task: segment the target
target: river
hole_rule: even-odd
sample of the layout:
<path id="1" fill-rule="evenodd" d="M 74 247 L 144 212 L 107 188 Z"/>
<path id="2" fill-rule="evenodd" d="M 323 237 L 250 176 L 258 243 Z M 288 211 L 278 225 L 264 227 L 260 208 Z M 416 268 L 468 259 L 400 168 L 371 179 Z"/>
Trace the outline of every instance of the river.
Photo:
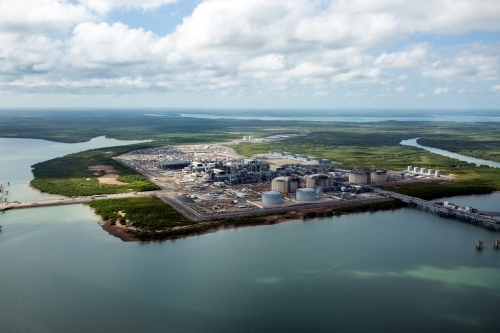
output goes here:
<path id="1" fill-rule="evenodd" d="M 500 295 L 500 253 L 487 244 L 482 252 L 475 251 L 475 239 L 491 239 L 500 235 L 477 226 L 408 208 L 393 211 L 359 214 L 302 221 L 292 221 L 275 225 L 225 230 L 210 234 L 172 241 L 143 243 L 125 243 L 109 235 L 100 228 L 92 211 L 84 205 L 6 211 L 0 215 L 3 230 L 0 234 L 0 326 L 3 332 L 402 332 L 444 331 L 448 332 L 497 331 L 497 306 Z M 23 169 L 35 159 L 29 148 L 35 142 L 18 139 L 0 139 L 17 141 L 19 153 L 1 155 L 0 164 Z M 500 199 L 500 193 L 474 197 L 474 204 L 485 210 L 495 210 Z M 45 158 L 49 152 L 41 144 L 35 153 Z M 447 199 L 458 204 L 465 203 L 467 197 Z M 31 196 L 29 189 L 24 189 L 23 199 Z"/>
<path id="2" fill-rule="evenodd" d="M 441 149 L 431 147 L 423 146 L 417 143 L 418 137 L 413 139 L 403 140 L 399 143 L 402 145 L 410 146 L 419 148 L 424 149 L 430 152 L 445 156 L 467 162 L 476 164 L 477 166 L 482 165 L 487 165 L 496 168 L 500 168 L 500 163 L 492 161 L 475 158 L 455 153 L 451 152 Z"/>

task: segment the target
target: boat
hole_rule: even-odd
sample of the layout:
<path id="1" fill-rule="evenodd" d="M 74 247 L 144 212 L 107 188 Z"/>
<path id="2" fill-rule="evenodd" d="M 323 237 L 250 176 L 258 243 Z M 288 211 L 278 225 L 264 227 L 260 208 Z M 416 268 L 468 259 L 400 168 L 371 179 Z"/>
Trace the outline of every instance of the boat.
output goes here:
<path id="1" fill-rule="evenodd" d="M 2 229 L 2 225 L 0 225 L 0 232 Z"/>

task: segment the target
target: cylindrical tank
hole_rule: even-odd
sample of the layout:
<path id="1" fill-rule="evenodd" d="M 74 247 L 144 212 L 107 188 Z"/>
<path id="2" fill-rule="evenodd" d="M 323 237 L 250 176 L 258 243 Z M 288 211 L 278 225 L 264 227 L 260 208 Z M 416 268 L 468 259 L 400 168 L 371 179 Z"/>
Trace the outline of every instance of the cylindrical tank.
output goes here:
<path id="1" fill-rule="evenodd" d="M 314 188 L 316 184 L 316 178 L 313 176 L 307 176 L 306 179 L 306 187 L 310 188 Z"/>
<path id="2" fill-rule="evenodd" d="M 433 175 L 434 171 L 433 169 L 428 169 L 428 175 Z"/>
<path id="3" fill-rule="evenodd" d="M 436 170 L 435 172 L 435 176 L 438 177 L 440 177 L 440 170 Z"/>
<path id="4" fill-rule="evenodd" d="M 323 187 L 317 187 L 316 190 L 316 194 L 318 197 L 323 196 Z"/>
<path id="5" fill-rule="evenodd" d="M 421 168 L 421 174 L 425 174 L 426 172 L 426 168 Z"/>
<path id="6" fill-rule="evenodd" d="M 281 192 L 277 191 L 268 191 L 262 193 L 262 203 L 268 205 L 278 205 L 282 203 L 282 196 Z"/>
<path id="7" fill-rule="evenodd" d="M 281 179 L 284 177 L 279 177 L 277 178 L 272 180 L 272 189 L 273 191 L 277 191 L 282 193 L 286 193 L 285 179 Z"/>
<path id="8" fill-rule="evenodd" d="M 299 201 L 315 201 L 316 199 L 316 190 L 313 188 L 299 188 L 296 192 L 296 199 Z"/>
<path id="9" fill-rule="evenodd" d="M 388 177 L 387 172 L 386 170 L 377 170 L 370 173 L 371 182 L 374 183 L 386 182 Z"/>
<path id="10" fill-rule="evenodd" d="M 408 172 L 412 172 L 413 168 L 412 166 L 408 166 L 407 169 Z"/>
<path id="11" fill-rule="evenodd" d="M 349 183 L 354 184 L 366 184 L 367 182 L 367 174 L 362 172 L 350 172 L 349 175 Z"/>
<path id="12" fill-rule="evenodd" d="M 290 193 L 295 193 L 296 191 L 300 186 L 300 180 L 299 178 L 289 177 L 278 177 L 272 180 L 272 190 L 278 191 L 285 194 Z"/>
<path id="13" fill-rule="evenodd" d="M 418 173 L 418 167 L 414 167 L 413 170 L 414 173 Z"/>

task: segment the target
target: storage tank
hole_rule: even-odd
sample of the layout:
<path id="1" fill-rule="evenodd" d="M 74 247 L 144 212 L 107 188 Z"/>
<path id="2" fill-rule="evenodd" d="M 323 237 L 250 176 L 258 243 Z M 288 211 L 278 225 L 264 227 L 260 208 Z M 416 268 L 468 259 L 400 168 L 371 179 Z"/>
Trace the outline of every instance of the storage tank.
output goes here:
<path id="1" fill-rule="evenodd" d="M 284 177 L 279 177 L 277 178 L 272 180 L 272 189 L 273 191 L 277 191 L 281 193 L 286 193 L 286 189 Z"/>
<path id="2" fill-rule="evenodd" d="M 314 188 L 316 184 L 316 178 L 313 176 L 307 176 L 306 179 L 306 187 L 310 188 Z"/>
<path id="3" fill-rule="evenodd" d="M 388 175 L 386 170 L 377 170 L 370 173 L 370 178 L 372 183 L 376 183 L 385 182 L 387 181 Z"/>
<path id="4" fill-rule="evenodd" d="M 319 197 L 323 196 L 324 192 L 323 194 L 323 188 L 321 187 L 317 187 L 316 189 L 316 193 L 317 197 Z"/>
<path id="5" fill-rule="evenodd" d="M 281 192 L 275 191 L 267 191 L 262 193 L 262 203 L 268 205 L 278 205 L 282 203 L 282 196 Z"/>
<path id="6" fill-rule="evenodd" d="M 349 183 L 354 184 L 366 184 L 367 182 L 367 174 L 363 172 L 361 172 L 351 171 L 349 174 Z"/>
<path id="7" fill-rule="evenodd" d="M 414 173 L 418 173 L 418 167 L 414 167 L 413 170 Z"/>
<path id="8" fill-rule="evenodd" d="M 295 193 L 296 191 L 300 186 L 300 180 L 299 178 L 289 177 L 278 177 L 272 180 L 272 190 L 278 191 L 285 194 L 290 193 Z"/>
<path id="9" fill-rule="evenodd" d="M 440 177 L 440 170 L 436 170 L 435 172 L 435 176 L 438 177 Z"/>
<path id="10" fill-rule="evenodd" d="M 413 167 L 412 166 L 408 166 L 407 169 L 408 172 L 412 172 Z"/>
<path id="11" fill-rule="evenodd" d="M 426 172 L 426 168 L 421 168 L 421 174 L 425 174 Z"/>
<path id="12" fill-rule="evenodd" d="M 433 175 L 434 174 L 434 170 L 432 169 L 428 169 L 428 175 Z"/>
<path id="13" fill-rule="evenodd" d="M 316 190 L 313 188 L 299 188 L 296 192 L 296 199 L 301 202 L 306 201 L 315 201 L 316 199 Z"/>

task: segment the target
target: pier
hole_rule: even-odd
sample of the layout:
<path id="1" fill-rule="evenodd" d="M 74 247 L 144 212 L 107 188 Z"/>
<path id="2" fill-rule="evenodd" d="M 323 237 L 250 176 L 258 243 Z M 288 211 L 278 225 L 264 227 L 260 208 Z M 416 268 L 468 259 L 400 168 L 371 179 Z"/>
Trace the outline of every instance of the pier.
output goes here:
<path id="1" fill-rule="evenodd" d="M 447 207 L 430 201 L 393 192 L 372 187 L 372 191 L 381 195 L 400 200 L 407 203 L 411 206 L 416 207 L 425 211 L 437 214 L 441 216 L 450 217 L 468 221 L 471 223 L 483 226 L 488 229 L 496 231 L 500 231 L 500 220 L 493 218 L 482 212 L 474 212 Z"/>
<path id="2" fill-rule="evenodd" d="M 483 243 L 488 242 L 493 242 L 493 249 L 499 249 L 500 247 L 500 239 L 495 239 L 493 240 L 477 240 L 476 243 L 476 250 L 480 251 L 483 250 Z"/>

